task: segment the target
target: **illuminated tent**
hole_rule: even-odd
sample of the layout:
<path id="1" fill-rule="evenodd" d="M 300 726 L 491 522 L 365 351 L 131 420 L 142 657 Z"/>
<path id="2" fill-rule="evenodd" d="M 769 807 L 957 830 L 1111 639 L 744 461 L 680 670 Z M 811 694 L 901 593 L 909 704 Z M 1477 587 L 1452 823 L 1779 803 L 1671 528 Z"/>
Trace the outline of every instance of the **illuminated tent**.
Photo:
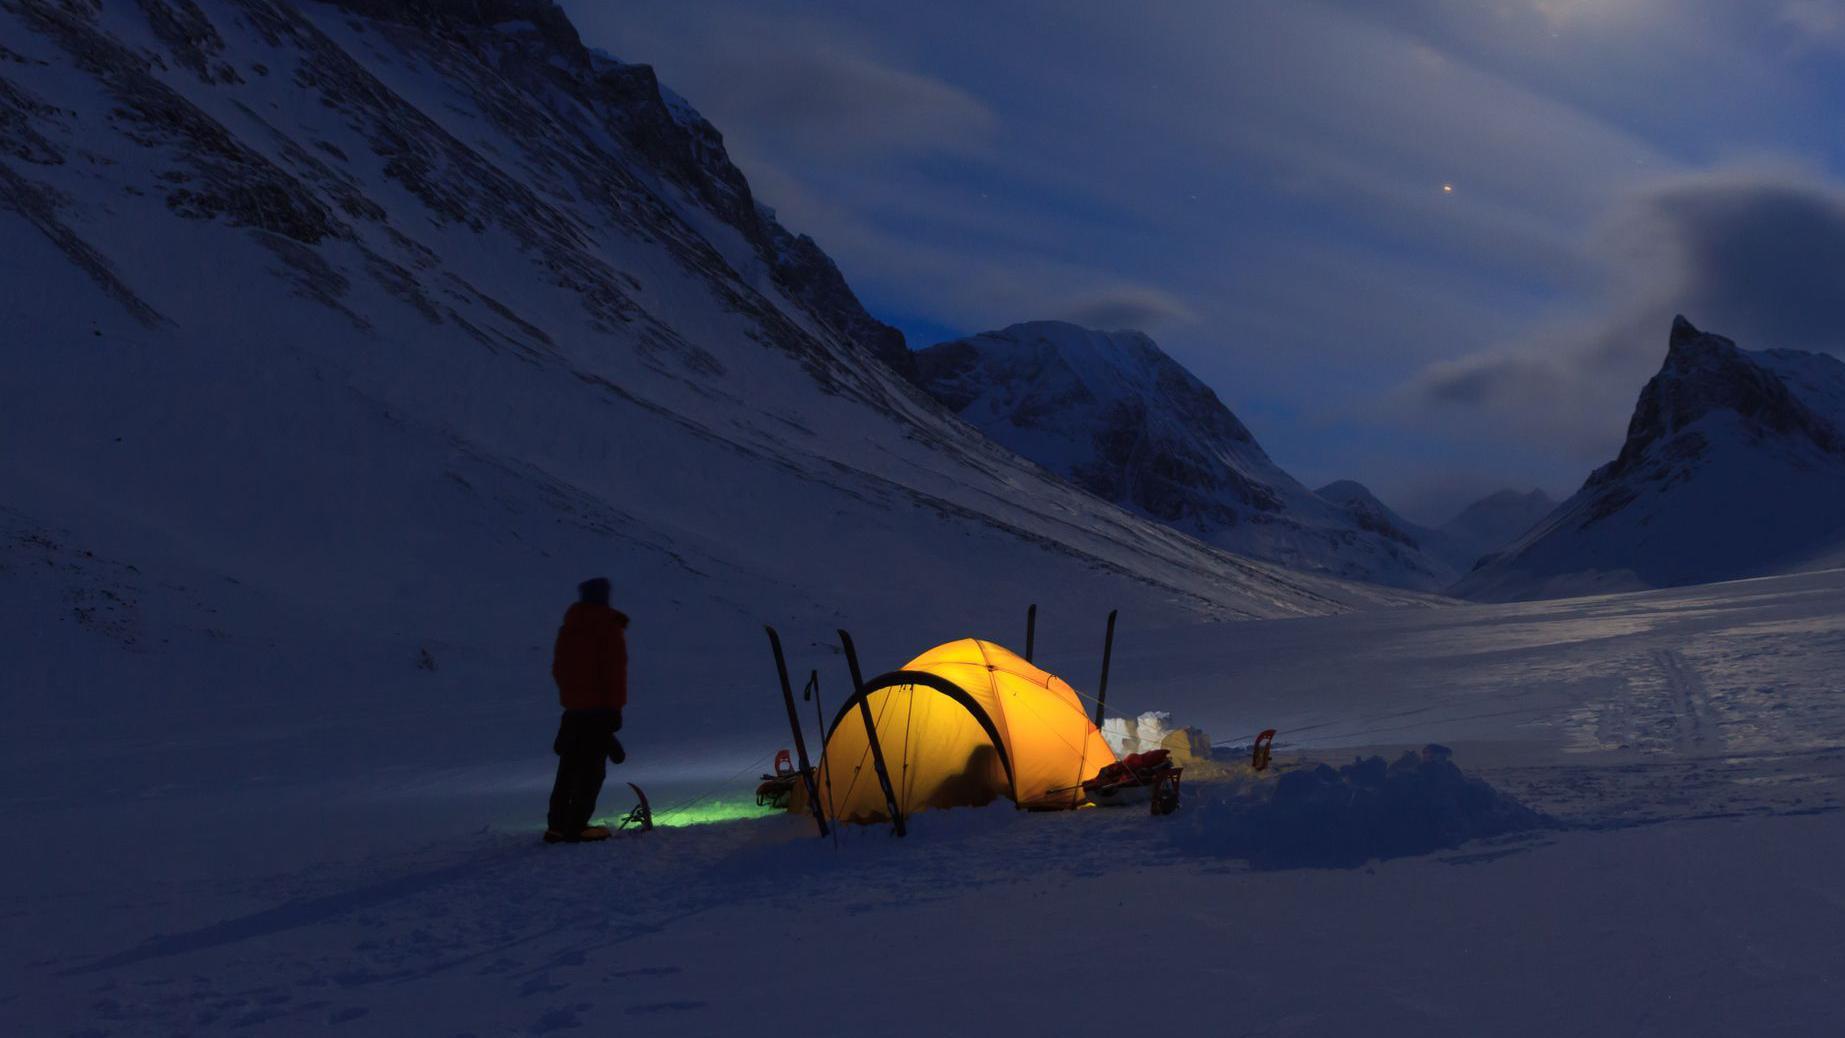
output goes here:
<path id="1" fill-rule="evenodd" d="M 857 822 L 887 821 L 887 813 L 859 703 L 862 697 L 873 719 L 899 810 L 904 814 L 931 808 L 983 805 L 1003 796 L 1029 808 L 1072 808 L 1084 801 L 1080 783 L 1116 760 L 1069 684 L 998 645 L 970 638 L 941 645 L 917 657 L 900 670 L 867 681 L 864 690 L 841 706 L 827 735 L 815 786 L 828 817 Z M 790 810 L 808 811 L 804 792 L 798 789 Z"/>

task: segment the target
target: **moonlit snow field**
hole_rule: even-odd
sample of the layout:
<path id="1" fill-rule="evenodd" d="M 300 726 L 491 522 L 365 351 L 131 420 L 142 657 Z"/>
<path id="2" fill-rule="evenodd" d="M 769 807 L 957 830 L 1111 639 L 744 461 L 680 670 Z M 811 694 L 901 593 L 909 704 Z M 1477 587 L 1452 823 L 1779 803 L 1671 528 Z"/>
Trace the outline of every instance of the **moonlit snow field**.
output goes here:
<path id="1" fill-rule="evenodd" d="M 0 1020 L 16 1034 L 339 1033 L 366 1034 L 728 1034 L 794 1027 L 822 1034 L 1109 1033 L 1148 1024 L 1222 1034 L 1835 1034 L 1842 1023 L 1845 907 L 1835 865 L 1845 853 L 1845 570 L 1640 594 L 1515 605 L 1383 609 L 1330 617 L 1139 629 L 1123 618 L 1109 698 L 1123 712 L 1163 708 L 1229 747 L 1264 725 L 1281 729 L 1277 772 L 1443 742 L 1463 770 L 1548 817 L 1537 829 L 1350 868 L 1255 867 L 1196 835 L 1216 823 L 1217 784 L 1191 783 L 1179 814 L 1160 820 L 1131 809 L 1034 815 L 997 807 L 917 815 L 907 840 L 867 827 L 821 842 L 803 817 L 759 816 L 748 804 L 755 774 L 788 739 L 764 645 L 710 644 L 756 680 L 736 701 L 755 705 L 756 735 L 687 757 L 651 749 L 611 773 L 602 810 L 616 817 L 633 801 L 622 780 L 647 786 L 669 827 L 600 845 L 546 847 L 537 840 L 550 768 L 544 703 L 526 713 L 530 756 L 500 762 L 459 759 L 446 747 L 479 745 L 469 726 L 515 724 L 511 711 L 430 711 L 420 738 L 389 753 L 300 693 L 290 725 L 274 733 L 274 760 L 324 764 L 235 774 L 196 720 L 91 744 L 83 761 L 59 765 L 24 748 L 6 757 L 6 956 Z M 1042 610 L 1038 659 L 1090 691 L 1099 654 L 1097 624 Z M 838 657 L 793 649 L 795 668 L 819 667 L 835 704 L 845 679 Z M 892 668 L 917 649 L 883 637 L 861 647 L 870 669 Z"/>

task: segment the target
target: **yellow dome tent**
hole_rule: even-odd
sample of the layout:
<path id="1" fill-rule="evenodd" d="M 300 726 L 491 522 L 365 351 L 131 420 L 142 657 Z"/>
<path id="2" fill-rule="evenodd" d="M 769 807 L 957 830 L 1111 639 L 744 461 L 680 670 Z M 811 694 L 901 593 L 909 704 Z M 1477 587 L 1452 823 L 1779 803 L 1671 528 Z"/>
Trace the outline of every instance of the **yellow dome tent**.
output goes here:
<path id="1" fill-rule="evenodd" d="M 869 708 L 887 766 L 898 810 L 905 815 L 922 809 L 982 805 L 1004 796 L 1028 808 L 1073 808 L 1085 800 L 1079 784 L 1116 760 L 1070 685 L 999 645 L 970 638 L 939 645 L 912 660 L 900 670 L 872 679 L 840 708 L 827 735 L 814 787 L 829 818 L 862 823 L 889 820 L 883 793 L 875 772 L 859 699 Z M 797 788 L 789 810 L 809 811 L 804 788 Z"/>

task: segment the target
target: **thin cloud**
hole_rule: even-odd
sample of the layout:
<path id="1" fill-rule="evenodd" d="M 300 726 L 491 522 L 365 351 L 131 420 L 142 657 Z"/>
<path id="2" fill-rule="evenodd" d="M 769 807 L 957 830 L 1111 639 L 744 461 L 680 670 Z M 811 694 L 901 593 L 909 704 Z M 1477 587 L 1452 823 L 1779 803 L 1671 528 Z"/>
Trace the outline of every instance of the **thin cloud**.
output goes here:
<path id="1" fill-rule="evenodd" d="M 1835 316 L 1845 275 L 1845 187 L 1787 169 L 1755 168 L 1671 178 L 1630 196 L 1597 239 L 1617 290 L 1600 306 L 1516 341 L 1427 366 L 1409 385 L 1404 399 L 1410 409 L 1433 405 L 1459 428 L 1479 422 L 1552 442 L 1580 461 L 1611 456 L 1639 388 L 1661 362 L 1673 313 L 1684 313 L 1699 325 L 1734 338 L 1746 348 L 1785 347 L 1845 353 L 1845 336 Z"/>
<path id="2" fill-rule="evenodd" d="M 1845 45 L 1845 4 L 1835 0 L 1784 0 L 1779 11 L 1779 20 L 1799 33 L 1810 42 L 1837 47 Z"/>
<path id="3" fill-rule="evenodd" d="M 1197 316 L 1184 302 L 1171 294 L 1158 289 L 1138 286 L 1118 286 L 1089 294 L 1048 310 L 1054 318 L 1089 327 L 1105 330 L 1132 330 L 1151 333 L 1173 325 L 1194 322 Z"/>
<path id="4" fill-rule="evenodd" d="M 949 83 L 862 56 L 826 48 L 784 49 L 759 45 L 723 59 L 739 80 L 736 94 L 712 102 L 741 116 L 735 121 L 750 135 L 777 134 L 800 146 L 833 155 L 870 153 L 878 155 L 976 151 L 984 147 L 1000 123 L 997 117 L 985 104 Z"/>
<path id="5" fill-rule="evenodd" d="M 745 158 L 795 150 L 832 159 L 877 160 L 934 154 L 975 152 L 986 148 L 1001 122 L 991 108 L 964 89 L 893 60 L 882 49 L 835 22 L 805 17 L 782 17 L 713 5 L 623 7 L 618 13 L 603 5 L 573 4 L 571 10 L 591 39 L 617 41 L 630 59 L 654 64 L 665 82 L 683 94 L 737 146 L 732 149 Z"/>

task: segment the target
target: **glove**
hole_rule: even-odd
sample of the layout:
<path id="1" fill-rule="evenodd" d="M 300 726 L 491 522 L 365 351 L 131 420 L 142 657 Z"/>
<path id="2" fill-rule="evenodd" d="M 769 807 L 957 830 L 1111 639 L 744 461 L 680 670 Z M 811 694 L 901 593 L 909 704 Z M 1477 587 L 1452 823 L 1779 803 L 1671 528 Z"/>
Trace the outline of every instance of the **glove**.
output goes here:
<path id="1" fill-rule="evenodd" d="M 625 750 L 619 739 L 611 735 L 609 743 L 608 758 L 611 763 L 619 765 L 625 762 L 626 758 Z"/>

